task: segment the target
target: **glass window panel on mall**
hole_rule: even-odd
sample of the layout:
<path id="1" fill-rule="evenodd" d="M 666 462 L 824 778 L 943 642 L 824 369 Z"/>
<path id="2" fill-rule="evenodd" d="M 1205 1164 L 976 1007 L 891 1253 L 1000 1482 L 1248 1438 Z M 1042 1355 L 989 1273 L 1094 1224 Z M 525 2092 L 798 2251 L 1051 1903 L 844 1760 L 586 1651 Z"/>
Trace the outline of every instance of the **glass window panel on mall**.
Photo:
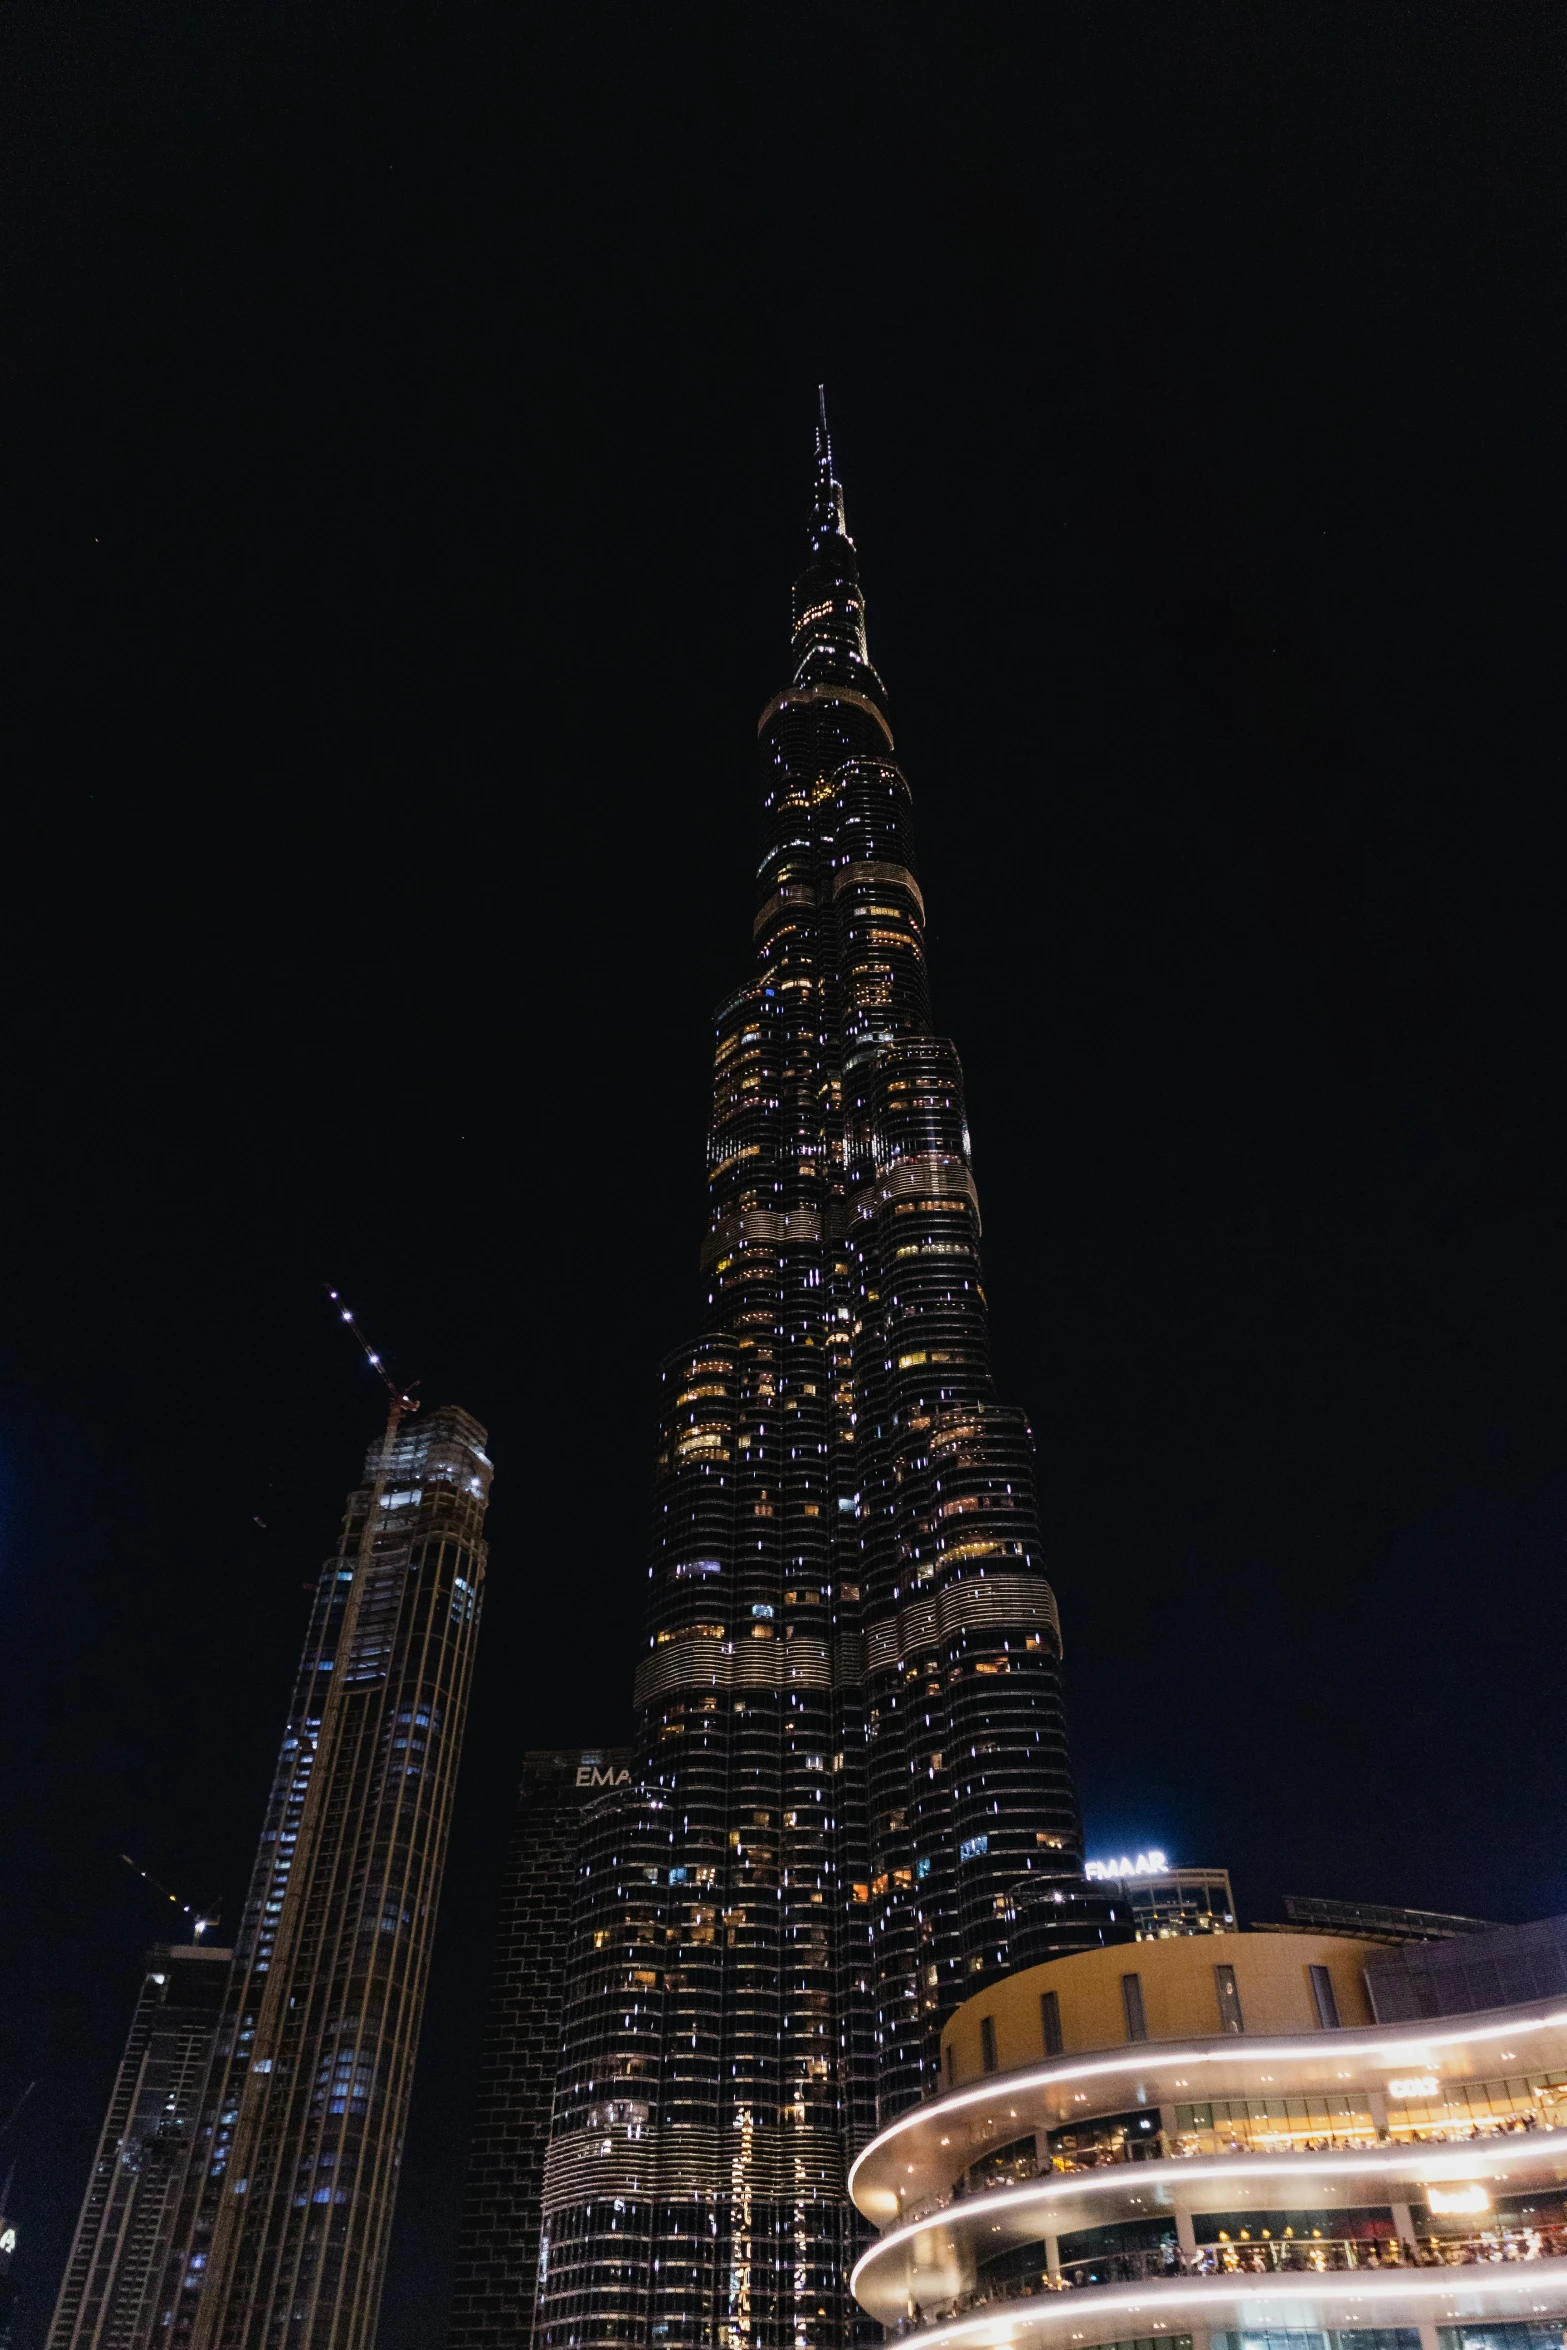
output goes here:
<path id="1" fill-rule="evenodd" d="M 1372 2144 L 1378 2135 L 1364 2090 L 1266 2099 L 1234 2099 L 1176 2105 L 1177 2143 L 1182 2154 L 1210 2154 L 1233 2150 L 1314 2150 L 1319 2147 Z"/>
<path id="2" fill-rule="evenodd" d="M 969 2190 L 979 2191 L 1001 2183 L 1031 2181 L 1037 2174 L 1035 2140 L 1031 2134 L 988 2152 L 971 2166 L 965 2176 Z"/>
<path id="3" fill-rule="evenodd" d="M 1174 2247 L 1178 2240 L 1176 2223 L 1172 2215 L 1166 2214 L 1064 2233 L 1058 2239 L 1059 2256 L 1063 2268 L 1134 2251 L 1157 2251 L 1167 2246 Z"/>
<path id="4" fill-rule="evenodd" d="M 1441 2350 L 1562 2350 L 1564 2328 L 1560 2321 L 1536 2321 L 1441 2327 L 1436 2328 Z"/>
<path id="5" fill-rule="evenodd" d="M 1326 1965 L 1313 1964 L 1308 1967 L 1308 1976 L 1320 2026 L 1324 2029 L 1337 2029 L 1341 2023 L 1330 1970 Z"/>
<path id="6" fill-rule="evenodd" d="M 1244 2021 L 1234 1966 L 1226 1962 L 1215 1966 L 1214 1975 L 1221 2029 L 1227 2033 L 1238 2034 L 1244 2032 Z"/>
<path id="7" fill-rule="evenodd" d="M 1101 2117 L 1066 2125 L 1049 2132 L 1048 2144 L 1058 2167 L 1069 2169 L 1094 2165 L 1099 2162 L 1153 2158 L 1158 2152 L 1158 2115 L 1143 2108 Z"/>
<path id="8" fill-rule="evenodd" d="M 1391 2135 L 1447 2134 L 1529 2116 L 1549 2127 L 1567 2118 L 1567 2073 L 1559 2072 L 1510 2077 L 1484 2082 L 1442 2082 L 1434 2095 L 1388 2100 L 1388 2124 Z"/>
<path id="9" fill-rule="evenodd" d="M 1420 2338 L 1418 2327 L 1379 2329 L 1355 2329 L 1328 2331 L 1271 2329 L 1230 2332 L 1214 2331 L 1210 2337 L 1211 2350 L 1419 2350 Z M 1556 2329 L 1559 2350 L 1560 2327 Z"/>
<path id="10" fill-rule="evenodd" d="M 1295 2241 L 1307 2246 L 1314 2240 L 1376 2243 L 1389 2241 L 1395 2233 L 1391 2210 L 1383 2205 L 1339 2209 L 1285 2209 L 1194 2214 L 1195 2239 L 1199 2246 L 1270 2241 Z"/>

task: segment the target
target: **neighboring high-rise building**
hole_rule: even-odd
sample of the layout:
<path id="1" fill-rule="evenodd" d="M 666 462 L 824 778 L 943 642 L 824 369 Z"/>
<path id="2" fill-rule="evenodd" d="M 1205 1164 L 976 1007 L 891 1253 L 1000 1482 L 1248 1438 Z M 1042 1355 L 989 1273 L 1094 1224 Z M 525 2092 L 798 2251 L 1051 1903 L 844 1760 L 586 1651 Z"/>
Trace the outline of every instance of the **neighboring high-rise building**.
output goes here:
<path id="1" fill-rule="evenodd" d="M 1084 1888 L 1072 1889 L 1034 1879 L 1014 1889 L 1010 1944 L 1013 1967 L 1031 1966 L 1090 1947 L 1234 1930 L 1238 1921 L 1227 1869 L 1172 1868 L 1158 1848 L 1114 1861 L 1087 1861 Z"/>
<path id="2" fill-rule="evenodd" d="M 1081 1888 L 1052 1886 L 1047 1879 L 1025 1885 L 1013 1898 L 1008 1931 L 1009 1950 L 1014 1967 L 1030 1966 L 1089 1948 L 1126 1944 L 1139 1938 L 1130 1905 L 1119 1885 L 1094 1884 Z"/>
<path id="3" fill-rule="evenodd" d="M 1120 1888 L 1129 1904 L 1138 1940 L 1209 1933 L 1233 1932 L 1237 1925 L 1234 1896 L 1227 1869 L 1176 1868 L 1125 1882 Z"/>
<path id="4" fill-rule="evenodd" d="M 188 2217 L 169 2306 L 173 2340 L 203 2350 L 365 2350 L 374 2341 L 476 1641 L 486 1560 L 482 1532 L 492 1472 L 484 1430 L 464 1412 L 447 1406 L 418 1421 L 393 1420 L 366 1458 L 365 1486 L 350 1496 L 337 1553 L 323 1568 L 236 1950 L 228 2009 L 208 2100 L 211 2140 L 198 2150 L 203 2177 Z"/>
<path id="5" fill-rule="evenodd" d="M 1096 1874 L 1096 1881 L 1125 1904 L 1137 1940 L 1236 1931 L 1237 1921 L 1234 1897 L 1227 1869 L 1191 1867 L 1162 1867 L 1114 1877 L 1102 1868 Z"/>
<path id="6" fill-rule="evenodd" d="M 8 2176 L 0 2196 L 0 2350 L 10 2350 L 15 2302 L 15 2280 L 12 2271 L 17 2244 L 16 2228 L 8 2216 L 6 2205 L 11 2183 Z"/>
<path id="7" fill-rule="evenodd" d="M 140 2255 L 156 2289 L 145 2292 L 134 2273 L 101 2303 L 93 2325 L 59 2338 L 97 2350 L 148 2350 L 151 2343 L 215 2350 L 367 2350 L 374 2341 L 486 1569 L 482 1531 L 492 1471 L 481 1426 L 452 1406 L 410 1423 L 395 1406 L 385 1440 L 369 1448 L 365 1486 L 350 1496 L 338 1550 L 323 1566 L 261 1840 L 178 2193 L 160 2241 Z"/>
<path id="8" fill-rule="evenodd" d="M 760 717 L 762 827 L 753 971 L 717 1014 L 703 1333 L 665 1367 L 647 1653 L 635 1686 L 639 1786 L 594 1807 L 583 1832 L 583 1893 L 546 2178 L 538 2337 L 543 2350 L 590 2344 L 809 2346 L 847 2341 L 859 2325 L 845 2284 L 857 2235 L 845 2178 L 856 2148 L 936 2084 L 941 2023 L 975 1987 L 1007 1971 L 1015 1888 L 1028 1879 L 1081 1885 L 1081 1838 L 1066 1745 L 1056 1608 L 1044 1571 L 1029 1427 L 994 1394 L 961 1071 L 954 1048 L 932 1032 L 909 794 L 866 640 L 863 595 L 822 418 L 808 564 L 794 590 L 792 673 Z"/>
<path id="9" fill-rule="evenodd" d="M 492 1965 L 492 1978 L 459 2239 L 449 2350 L 528 2350 L 532 2334 L 538 2262 L 543 2171 L 556 2074 L 569 1937 L 577 1878 L 579 1832 L 585 1806 L 631 1778 L 631 1750 L 596 1748 L 526 1752 L 503 1884 Z"/>
<path id="10" fill-rule="evenodd" d="M 49 2350 L 118 2350 L 151 2338 L 173 2223 L 225 2003 L 231 1951 L 197 1944 L 153 1947 L 112 2093 L 50 2330 Z"/>

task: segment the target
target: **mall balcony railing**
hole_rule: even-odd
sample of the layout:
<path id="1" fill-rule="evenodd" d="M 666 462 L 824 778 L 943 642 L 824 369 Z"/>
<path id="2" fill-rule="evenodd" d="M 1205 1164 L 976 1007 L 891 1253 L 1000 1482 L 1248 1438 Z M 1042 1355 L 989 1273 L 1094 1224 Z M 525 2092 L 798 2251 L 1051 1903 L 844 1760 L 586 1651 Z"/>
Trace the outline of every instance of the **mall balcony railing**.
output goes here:
<path id="1" fill-rule="evenodd" d="M 899 2224 L 913 2224 L 959 2203 L 1038 2178 L 1083 2174 L 1102 2168 L 1135 2165 L 1156 2158 L 1182 2160 L 1251 2154 L 1365 2152 L 1386 2146 L 1465 2143 L 1561 2126 L 1530 2113 L 1467 2124 L 1391 2125 L 1383 2138 L 1370 2131 L 1355 2134 L 1332 2132 L 1303 2136 L 1281 2134 L 1260 2142 L 1231 2137 L 1207 2146 L 1169 2145 L 1161 2132 L 1159 2141 L 1142 2141 L 1133 2149 L 1104 2149 L 1081 2156 L 1055 2156 L 1045 2163 L 973 2184 L 962 2181 L 933 2195 L 906 2202 Z"/>
<path id="2" fill-rule="evenodd" d="M 938 2323 L 994 2304 L 1034 2299 L 1058 2292 L 1167 2279 L 1422 2268 L 1520 2262 L 1567 2257 L 1567 2226 L 1505 2227 L 1466 2237 L 1422 2238 L 1412 2245 L 1396 2237 L 1343 2239 L 1286 2237 L 1218 2243 L 1185 2255 L 1173 2244 L 1064 2262 L 1057 2273 L 985 2285 L 937 2305 L 916 2319 L 902 2319 L 887 2330 L 892 2339 L 910 2338 Z"/>
<path id="3" fill-rule="evenodd" d="M 1567 2227 L 1548 2226 L 1497 2230 L 1470 2237 L 1422 2237 L 1412 2246 L 1396 2236 L 1341 2238 L 1285 2236 L 1221 2242 L 1184 2255 L 1175 2246 L 1112 2253 L 1061 2264 L 1062 2289 L 1113 2283 L 1139 2282 L 1162 2276 L 1221 2276 L 1235 2274 L 1308 2273 L 1556 2258 L 1567 2255 Z"/>

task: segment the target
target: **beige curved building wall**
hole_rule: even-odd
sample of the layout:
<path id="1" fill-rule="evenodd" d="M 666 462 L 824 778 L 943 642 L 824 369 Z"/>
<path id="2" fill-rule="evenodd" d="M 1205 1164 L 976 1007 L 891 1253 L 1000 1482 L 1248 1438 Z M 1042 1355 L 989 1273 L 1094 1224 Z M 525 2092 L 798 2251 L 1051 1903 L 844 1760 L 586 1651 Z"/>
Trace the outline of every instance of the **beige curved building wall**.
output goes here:
<path id="1" fill-rule="evenodd" d="M 971 2082 L 983 2075 L 982 2021 L 991 2018 L 995 2035 L 995 2069 L 1005 2071 L 1044 2060 L 1041 1994 L 1056 1992 L 1064 2055 L 1112 2049 L 1129 2042 L 1121 1978 L 1134 1973 L 1139 1979 L 1149 2041 L 1218 2036 L 1223 2030 L 1216 1967 L 1232 1967 L 1246 2035 L 1298 2035 L 1321 2029 L 1309 1972 L 1312 1965 L 1328 1968 L 1341 2027 L 1358 2028 L 1374 2021 L 1362 1971 L 1368 1959 L 1385 1953 L 1385 1945 L 1342 1936 L 1236 1933 L 1172 1937 L 1083 1952 L 1018 1972 L 974 1996 L 955 2012 L 942 2034 L 944 2080 L 951 2086 Z"/>

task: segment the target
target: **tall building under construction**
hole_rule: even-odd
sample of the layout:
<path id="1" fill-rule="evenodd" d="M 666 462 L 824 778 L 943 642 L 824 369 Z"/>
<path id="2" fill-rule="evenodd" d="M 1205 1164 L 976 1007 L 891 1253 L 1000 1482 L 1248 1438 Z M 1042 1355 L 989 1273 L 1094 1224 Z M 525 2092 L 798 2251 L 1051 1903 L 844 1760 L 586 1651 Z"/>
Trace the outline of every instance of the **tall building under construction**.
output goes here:
<path id="1" fill-rule="evenodd" d="M 492 1472 L 483 1428 L 454 1406 L 411 1421 L 397 1405 L 348 1505 L 336 1553 L 323 1566 L 239 1934 L 208 2021 L 200 2088 L 170 2120 L 171 2179 L 133 2261 L 93 2297 L 106 2260 L 72 2256 L 50 2350 L 296 2350 L 369 2350 L 374 2342 L 486 1573 L 483 1527 Z M 108 2222 L 105 2179 L 120 2163 L 143 2160 L 149 2132 L 120 2128 L 119 2113 L 141 2114 L 125 2090 L 129 2051 L 85 2204 L 78 2245 Z M 178 1954 L 184 2003 L 193 1999 L 195 1958 Z"/>
<path id="2" fill-rule="evenodd" d="M 760 715 L 760 853 L 752 968 L 716 1015 L 701 1332 L 664 1369 L 647 1648 L 636 1678 L 636 1776 L 587 1814 L 544 2203 L 535 2340 L 543 2350 L 629 2345 L 825 2350 L 872 2330 L 847 2291 L 859 2230 L 845 2191 L 849 2161 L 876 2129 L 936 2086 L 940 2027 L 962 2000 L 1008 1969 L 1015 1902 L 1055 1883 L 1081 1888 L 1081 1837 L 1067 1750 L 1056 1606 L 1044 1570 L 1030 1429 L 997 1397 L 990 1367 L 978 1203 L 957 1053 L 933 1031 L 910 795 L 867 640 L 863 591 L 822 416 L 806 564 L 795 586 L 789 675 Z"/>
<path id="3" fill-rule="evenodd" d="M 49 2350 L 110 2350 L 154 2338 L 164 2271 L 227 1995 L 231 1950 L 194 1944 L 156 1946 L 148 1953 L 143 1981 L 97 2148 L 53 2320 Z"/>

